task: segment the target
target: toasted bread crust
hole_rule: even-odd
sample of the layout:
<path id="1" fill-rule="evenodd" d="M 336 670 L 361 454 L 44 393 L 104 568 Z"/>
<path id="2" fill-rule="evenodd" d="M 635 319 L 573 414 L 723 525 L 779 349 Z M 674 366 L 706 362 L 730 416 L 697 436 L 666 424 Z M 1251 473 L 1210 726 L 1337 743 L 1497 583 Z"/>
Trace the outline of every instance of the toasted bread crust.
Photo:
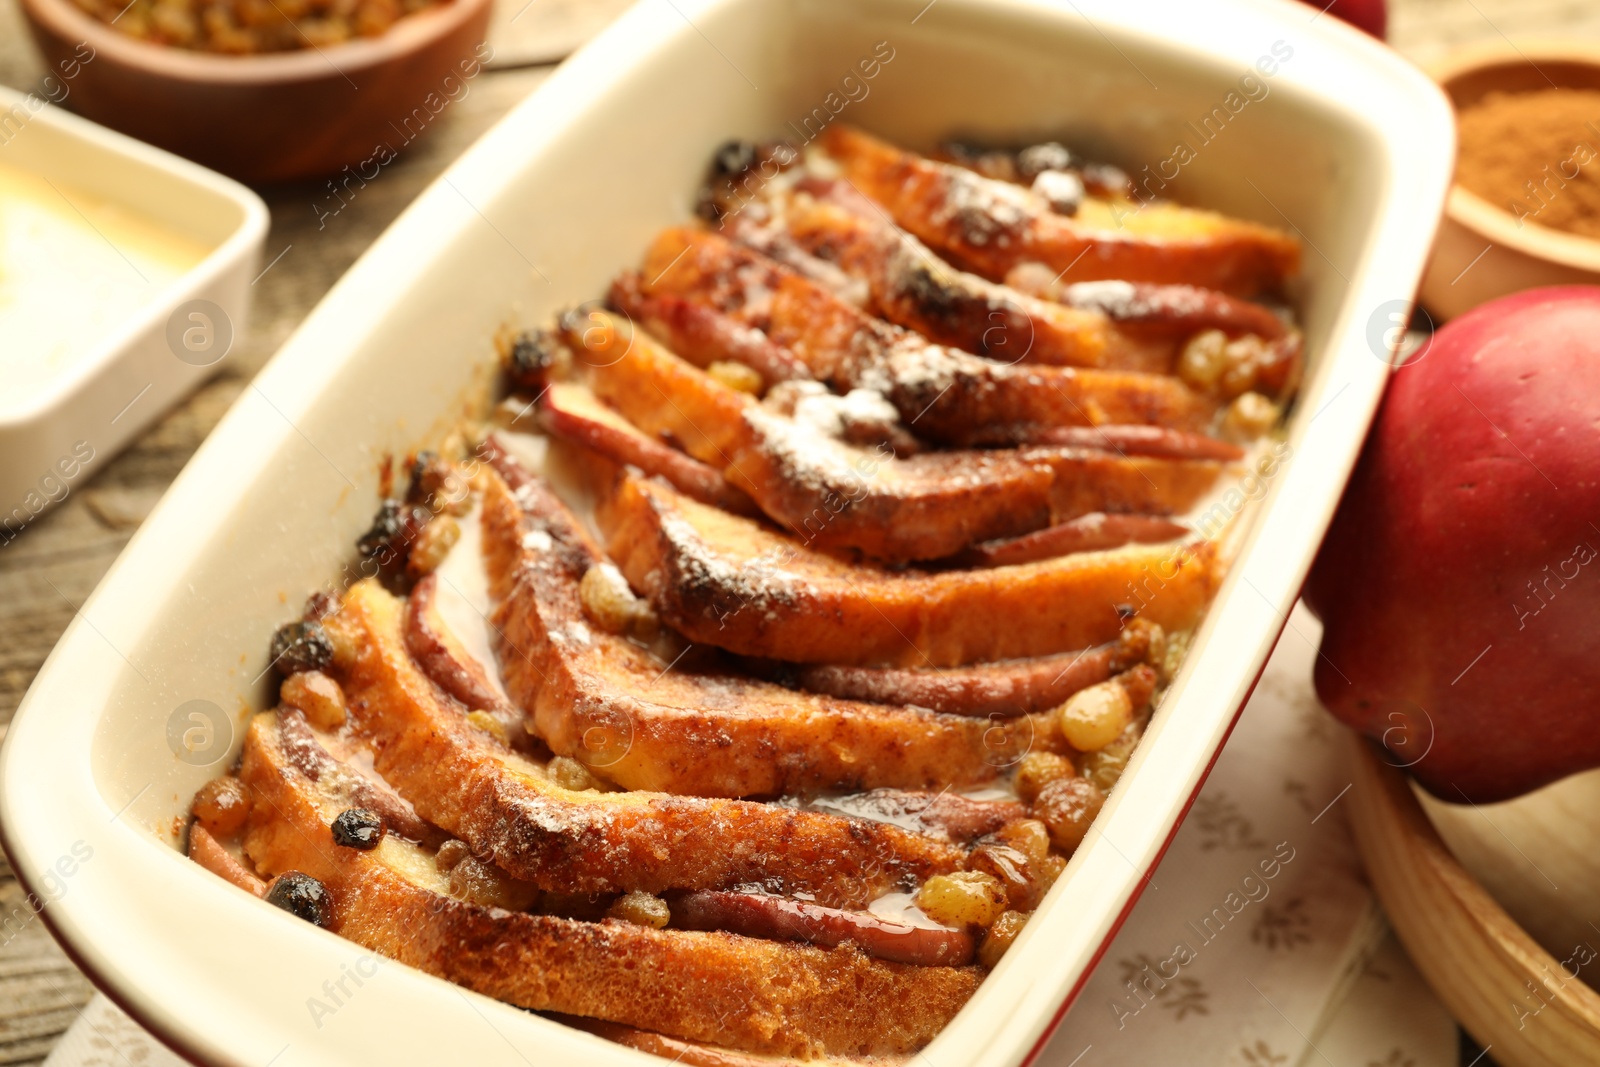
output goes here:
<path id="1" fill-rule="evenodd" d="M 704 507 L 665 486 L 629 476 L 622 478 L 598 511 L 612 555 L 634 586 L 646 592 L 662 616 L 689 638 L 742 654 L 803 663 L 935 667 L 1049 654 L 1101 644 L 1117 637 L 1127 607 L 1169 629 L 1185 629 L 1197 623 L 1216 585 L 1215 548 L 1210 542 L 1135 547 L 986 570 L 941 572 L 889 571 L 851 564 L 817 553 L 754 523 Z"/>
<path id="2" fill-rule="evenodd" d="M 997 282 L 1021 262 L 1042 262 L 1069 281 L 1106 279 L 1198 285 L 1242 297 L 1273 290 L 1299 270 L 1299 243 L 1280 230 L 1166 203 L 1124 207 L 1119 230 L 1109 212 L 1102 210 L 1106 225 L 1094 225 L 1087 210 L 1074 219 L 1054 213 L 1042 199 L 1020 188 L 900 150 L 843 123 L 833 123 L 821 134 L 821 144 L 856 188 L 885 208 L 899 225 L 966 269 Z"/>
<path id="3" fill-rule="evenodd" d="M 861 906 L 900 881 L 956 868 L 961 849 L 894 827 L 741 801 L 697 798 L 645 792 L 601 794 L 566 790 L 467 721 L 464 708 L 452 705 L 412 662 L 400 639 L 402 604 L 370 581 L 353 586 L 330 625 L 338 627 L 357 655 L 339 675 L 347 695 L 353 729 L 374 744 L 376 769 L 423 817 L 453 833 L 513 875 L 545 888 L 579 892 L 713 888 L 759 883 L 784 892 L 808 891 L 833 906 Z"/>
<path id="4" fill-rule="evenodd" d="M 494 615 L 501 636 L 500 657 L 509 691 L 532 716 L 534 730 L 554 751 L 587 762 L 599 775 L 626 787 L 700 796 L 734 797 L 973 784 L 993 779 L 997 768 L 1021 757 L 1020 738 L 997 738 L 987 723 L 913 708 L 867 704 L 795 691 L 747 677 L 675 669 L 623 638 L 602 632 L 583 612 L 578 586 L 586 569 L 602 562 L 598 553 L 554 553 L 524 546 L 524 532 L 533 528 L 568 544 L 577 544 L 577 520 L 552 493 L 524 493 L 519 501 L 496 475 L 487 480 L 483 509 L 493 588 L 506 591 Z"/>
<path id="5" fill-rule="evenodd" d="M 387 839 L 371 853 L 334 844 L 327 822 L 337 810 L 284 755 L 276 740 L 275 716 L 265 712 L 250 724 L 240 774 L 254 797 L 245 848 L 259 868 L 271 875 L 294 869 L 321 880 L 329 893 L 329 930 L 408 965 L 522 1007 L 591 1016 L 698 1041 L 803 1058 L 827 1054 L 865 1055 L 911 1051 L 930 1040 L 975 989 L 980 974 L 975 968 L 917 967 L 873 960 L 849 946 L 830 950 L 758 940 L 726 933 L 661 930 L 615 921 L 596 923 L 484 907 L 448 896 L 441 876 L 428 872 L 430 854 L 405 842 Z"/>

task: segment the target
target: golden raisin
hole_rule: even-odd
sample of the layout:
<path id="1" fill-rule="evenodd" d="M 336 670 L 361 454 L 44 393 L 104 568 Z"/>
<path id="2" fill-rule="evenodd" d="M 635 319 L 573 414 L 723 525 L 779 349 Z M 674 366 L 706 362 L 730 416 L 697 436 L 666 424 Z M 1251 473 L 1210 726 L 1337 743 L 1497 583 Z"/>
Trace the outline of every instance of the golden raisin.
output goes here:
<path id="1" fill-rule="evenodd" d="M 547 770 L 552 780 L 563 788 L 575 791 L 603 789 L 603 784 L 582 764 L 576 760 L 566 756 L 556 756 L 549 762 Z"/>
<path id="2" fill-rule="evenodd" d="M 421 577 L 433 572 L 445 559 L 460 537 L 461 531 L 458 523 L 447 515 L 438 515 L 425 525 L 412 547 L 407 560 L 407 570 L 414 577 Z"/>
<path id="3" fill-rule="evenodd" d="M 1257 439 L 1272 429 L 1278 422 L 1280 411 L 1278 405 L 1260 393 L 1246 391 L 1231 403 L 1223 416 L 1221 429 L 1224 436 L 1237 442 L 1248 442 Z"/>
<path id="4" fill-rule="evenodd" d="M 1222 331 L 1213 329 L 1203 331 L 1193 336 L 1185 345 L 1180 355 L 1177 368 L 1179 377 L 1188 384 L 1203 391 L 1209 390 L 1215 385 L 1225 369 L 1224 353 L 1227 343 L 1226 335 Z"/>
<path id="5" fill-rule="evenodd" d="M 1062 852 L 1071 853 L 1081 843 L 1104 802 L 1104 794 L 1099 787 L 1083 778 L 1067 778 L 1054 781 L 1045 786 L 1033 805 L 1034 814 L 1044 822 L 1050 833 L 1052 841 Z"/>
<path id="6" fill-rule="evenodd" d="M 248 787 L 236 777 L 226 776 L 206 782 L 196 794 L 192 806 L 193 815 L 211 835 L 219 839 L 230 837 L 242 828 L 249 812 L 250 798 Z"/>
<path id="7" fill-rule="evenodd" d="M 1067 865 L 1067 860 L 1060 855 L 1050 854 L 1038 866 L 1037 873 L 1041 887 L 1041 898 L 1054 885 Z"/>
<path id="8" fill-rule="evenodd" d="M 1018 763 L 1013 782 L 1013 786 L 1017 794 L 1024 802 L 1031 803 L 1045 784 L 1059 778 L 1072 776 L 1077 773 L 1072 761 L 1066 757 L 1041 751 L 1027 753 Z"/>
<path id="9" fill-rule="evenodd" d="M 978 953 L 979 963 L 988 968 L 993 968 L 999 961 L 1021 933 L 1032 913 L 1009 909 L 997 918 L 984 937 Z"/>
<path id="10" fill-rule="evenodd" d="M 1029 910 L 1036 906 L 1040 891 L 1028 856 L 1016 848 L 1003 844 L 983 844 L 974 849 L 967 861 L 968 869 L 987 874 L 996 879 L 1004 890 L 1010 907 Z"/>
<path id="11" fill-rule="evenodd" d="M 1164 630 L 1161 626 L 1142 617 L 1134 617 L 1127 622 L 1119 635 L 1116 649 L 1113 657 L 1114 669 L 1120 671 L 1139 663 L 1159 664 L 1165 653 L 1166 639 Z"/>
<path id="12" fill-rule="evenodd" d="M 590 566 L 580 582 L 579 593 L 585 612 L 594 623 L 610 633 L 631 635 L 647 641 L 654 636 L 660 625 L 649 603 L 635 596 L 619 569 L 609 561 Z"/>
<path id="13" fill-rule="evenodd" d="M 706 368 L 709 375 L 722 384 L 740 392 L 759 396 L 762 391 L 763 381 L 760 374 L 746 364 L 728 361 L 714 361 Z"/>
<path id="14" fill-rule="evenodd" d="M 312 726 L 320 730 L 333 731 L 344 725 L 347 715 L 347 707 L 344 692 L 336 680 L 320 671 L 313 670 L 295 673 L 287 677 L 280 686 L 280 701 L 301 711 Z"/>
<path id="15" fill-rule="evenodd" d="M 1127 692 L 1116 680 L 1108 680 L 1077 692 L 1057 710 L 1056 717 L 1061 734 L 1073 748 L 1081 752 L 1095 751 L 1113 742 L 1132 718 L 1133 708 Z"/>
<path id="16" fill-rule="evenodd" d="M 612 904 L 607 912 L 608 916 L 638 925 L 659 929 L 665 928 L 670 920 L 670 909 L 664 900 L 648 893 L 635 890 L 627 893 Z"/>
<path id="17" fill-rule="evenodd" d="M 461 899 L 486 907 L 497 907 L 512 911 L 527 910 L 538 897 L 538 890 L 529 883 L 513 880 L 497 867 L 469 855 L 457 862 L 449 872 L 449 884 L 451 893 Z"/>
<path id="18" fill-rule="evenodd" d="M 1236 397 L 1255 386 L 1261 365 L 1268 356 L 1260 339 L 1254 336 L 1244 336 L 1227 343 L 1222 354 L 1223 369 L 1218 384 L 1223 395 L 1229 397 Z"/>
<path id="19" fill-rule="evenodd" d="M 350 670 L 355 664 L 360 656 L 361 646 L 357 630 L 351 625 L 347 625 L 341 612 L 336 609 L 332 614 L 324 617 L 321 621 L 332 652 L 330 666 L 342 671 Z"/>
<path id="20" fill-rule="evenodd" d="M 504 724 L 492 713 L 482 710 L 472 710 L 466 717 L 469 723 L 476 728 L 488 734 L 502 745 L 509 745 L 509 734 Z"/>
<path id="21" fill-rule="evenodd" d="M 462 840 L 452 839 L 443 843 L 439 848 L 435 858 L 435 865 L 439 871 L 447 873 L 454 869 L 458 864 L 471 855 L 469 847 Z"/>
<path id="22" fill-rule="evenodd" d="M 1036 819 L 1020 819 L 1006 825 L 995 835 L 998 839 L 1023 853 L 1035 865 L 1042 863 L 1049 856 L 1050 842 L 1048 831 L 1044 824 Z"/>
<path id="23" fill-rule="evenodd" d="M 963 871 L 930 877 L 920 888 L 915 899 L 919 908 L 935 922 L 952 927 L 961 927 L 969 925 L 988 926 L 1006 909 L 1007 897 L 999 880 L 988 874 L 976 871 Z"/>

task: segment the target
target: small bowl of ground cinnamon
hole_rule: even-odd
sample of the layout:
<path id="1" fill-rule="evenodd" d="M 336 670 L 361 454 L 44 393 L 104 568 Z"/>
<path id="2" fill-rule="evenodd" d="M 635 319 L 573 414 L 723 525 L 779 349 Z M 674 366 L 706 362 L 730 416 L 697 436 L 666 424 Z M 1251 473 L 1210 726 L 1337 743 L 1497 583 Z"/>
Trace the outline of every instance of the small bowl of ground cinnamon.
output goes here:
<path id="1" fill-rule="evenodd" d="M 1419 296 L 1437 322 L 1508 293 L 1549 285 L 1600 283 L 1600 42 L 1518 42 L 1473 47 L 1456 53 L 1429 69 L 1455 105 L 1459 130 L 1456 179 Z"/>

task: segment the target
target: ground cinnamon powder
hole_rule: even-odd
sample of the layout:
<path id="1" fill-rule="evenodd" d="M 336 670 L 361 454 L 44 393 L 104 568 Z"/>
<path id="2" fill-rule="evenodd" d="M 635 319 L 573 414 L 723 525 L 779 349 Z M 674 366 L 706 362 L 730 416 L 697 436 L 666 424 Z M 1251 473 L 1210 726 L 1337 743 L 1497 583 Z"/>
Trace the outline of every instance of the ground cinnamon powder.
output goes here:
<path id="1" fill-rule="evenodd" d="M 1490 94 L 1460 112 L 1457 180 L 1467 189 L 1517 217 L 1520 225 L 1535 224 L 1600 239 L 1600 90 L 1550 89 L 1531 92 Z"/>

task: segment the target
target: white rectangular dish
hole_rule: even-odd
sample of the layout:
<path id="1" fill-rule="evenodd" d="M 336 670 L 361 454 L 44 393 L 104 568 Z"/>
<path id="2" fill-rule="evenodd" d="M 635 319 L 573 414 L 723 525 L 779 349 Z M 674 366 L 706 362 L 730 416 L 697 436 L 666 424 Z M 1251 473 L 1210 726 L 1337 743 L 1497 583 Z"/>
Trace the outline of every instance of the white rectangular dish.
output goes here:
<path id="1" fill-rule="evenodd" d="M 0 168 L 34 186 L 67 223 L 83 220 L 82 241 L 132 288 L 130 306 L 97 322 L 95 310 L 111 306 L 103 289 L 58 265 L 58 290 L 76 283 L 77 291 L 63 296 L 42 330 L 59 337 L 82 334 L 32 367 L 18 364 L 19 351 L 11 351 L 0 375 L 0 546 L 55 504 L 213 370 L 245 327 L 251 282 L 268 225 L 266 205 L 249 189 L 202 167 L 65 112 L 38 96 L 0 88 Z M 144 265 L 121 231 L 136 237 L 156 236 L 193 251 L 199 262 L 169 279 Z M 0 276 L 0 294 L 18 300 L 37 300 L 45 280 L 18 277 L 14 293 Z M 31 250 L 25 233 L 0 233 L 0 249 Z M 37 219 L 13 211 L 18 231 Z M 53 84 L 70 92 L 70 72 Z M 36 347 L 14 336 L 10 344 Z M 1 273 L 17 265 L 0 262 Z"/>
<path id="2" fill-rule="evenodd" d="M 189 863 L 175 848 L 191 795 L 237 752 L 245 714 L 269 698 L 261 682 L 269 634 L 297 611 L 303 593 L 332 579 L 375 508 L 383 455 L 405 453 L 455 423 L 486 387 L 496 332 L 596 296 L 662 225 L 686 220 L 708 154 L 727 137 L 803 137 L 806 117 L 833 114 L 916 149 L 955 133 L 1000 141 L 1060 135 L 1103 153 L 1143 181 L 1147 163 L 1181 199 L 1295 229 L 1308 245 L 1298 302 L 1310 363 L 1288 426 L 1286 458 L 1255 487 L 1264 507 L 1122 785 L 1021 939 L 921 1058 L 938 1067 L 1021 1064 L 1038 1051 L 1127 912 L 1207 772 L 1284 625 L 1389 373 L 1383 331 L 1415 291 L 1453 168 L 1452 116 L 1440 92 L 1399 57 L 1311 8 L 1268 0 L 1217 4 L 940 0 L 680 0 L 641 3 L 571 60 L 424 193 L 329 294 L 198 453 L 56 648 L 19 711 L 0 757 L 0 821 L 7 853 L 49 924 L 83 968 L 138 1020 L 197 1063 L 241 1064 L 439 1063 L 646 1064 L 642 1054 L 458 989 L 274 911 Z M 200 699 L 228 710 L 203 767 L 176 757 L 168 734 L 207 726 L 184 706 Z M 882 41 L 894 52 L 871 82 L 841 83 Z M 1198 148 L 1176 164 L 1173 146 L 1184 137 Z"/>

